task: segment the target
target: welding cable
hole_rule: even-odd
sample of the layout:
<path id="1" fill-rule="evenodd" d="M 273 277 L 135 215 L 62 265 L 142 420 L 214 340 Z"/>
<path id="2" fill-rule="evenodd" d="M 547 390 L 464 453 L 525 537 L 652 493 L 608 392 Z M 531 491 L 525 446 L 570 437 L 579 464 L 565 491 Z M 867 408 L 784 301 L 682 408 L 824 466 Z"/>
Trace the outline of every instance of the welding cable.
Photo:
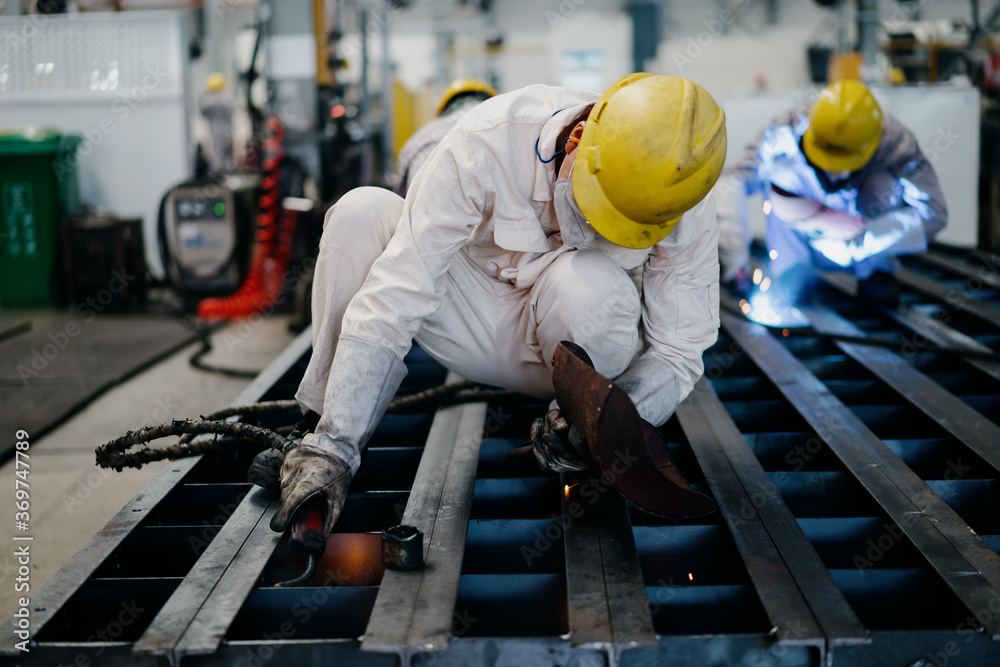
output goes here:
<path id="1" fill-rule="evenodd" d="M 262 372 L 259 370 L 248 370 L 228 368 L 210 365 L 202 361 L 202 358 L 213 350 L 213 346 L 211 342 L 211 332 L 209 328 L 205 327 L 198 330 L 198 336 L 202 346 L 189 358 L 189 363 L 192 367 L 202 371 L 214 373 L 237 378 L 252 379 L 257 377 Z"/>
<path id="2" fill-rule="evenodd" d="M 264 125 L 268 133 L 263 146 L 261 193 L 259 200 L 260 210 L 251 265 L 243 282 L 234 294 L 227 297 L 205 299 L 198 306 L 198 315 L 207 320 L 236 319 L 260 313 L 274 306 L 280 296 L 291 255 L 291 247 L 297 221 L 297 212 L 281 207 L 281 184 L 285 154 L 283 144 L 287 132 L 285 127 L 277 117 L 271 116 Z"/>
<path id="3" fill-rule="evenodd" d="M 287 435 L 294 429 L 294 424 L 270 429 L 237 421 L 223 421 L 229 417 L 255 415 L 300 408 L 296 400 L 276 400 L 227 408 L 210 414 L 200 420 L 176 420 L 170 423 L 127 432 L 118 438 L 96 448 L 97 465 L 121 471 L 125 467 L 140 468 L 146 463 L 166 459 L 172 460 L 209 453 L 219 448 L 218 440 L 194 441 L 195 436 L 203 434 L 229 435 L 247 440 L 262 447 L 280 449 Z M 432 388 L 415 394 L 399 397 L 390 402 L 386 413 L 398 413 L 419 406 L 426 407 L 430 405 L 438 407 L 474 402 L 517 399 L 534 400 L 516 392 L 491 388 L 474 382 L 467 381 Z M 160 438 L 181 435 L 178 443 L 167 448 L 141 450 L 130 454 L 124 452 L 131 447 Z"/>
<path id="4" fill-rule="evenodd" d="M 223 409 L 200 417 L 202 421 L 220 421 L 235 416 L 247 416 L 264 414 L 293 409 L 299 410 L 299 403 L 293 399 L 261 402 Z M 272 431 L 283 435 L 286 430 L 290 433 L 294 428 L 295 424 L 276 428 Z M 180 438 L 180 444 L 186 444 L 192 441 L 196 434 L 186 434 Z"/>
<path id="5" fill-rule="evenodd" d="M 533 400 L 517 392 L 493 388 L 476 382 L 466 381 L 462 382 L 437 386 L 417 393 L 396 397 L 389 404 L 386 410 L 387 414 L 397 413 L 426 404 L 434 406 L 502 399 L 521 398 Z M 235 416 L 243 416 L 295 409 L 299 409 L 299 403 L 293 399 L 267 401 L 227 408 L 202 416 L 203 420 L 220 420 Z"/>
<path id="6" fill-rule="evenodd" d="M 266 428 L 238 422 L 175 420 L 169 423 L 133 430 L 95 449 L 97 464 L 101 467 L 114 469 L 120 472 L 125 467 L 139 468 L 147 462 L 165 459 L 174 459 L 204 453 L 217 447 L 217 443 L 209 441 L 180 444 L 160 449 L 146 449 L 133 453 L 125 453 L 129 448 L 161 438 L 186 434 L 199 434 L 208 433 L 236 437 L 264 448 L 280 446 L 285 438 Z"/>
<path id="7" fill-rule="evenodd" d="M 314 554 L 309 554 L 306 569 L 302 575 L 293 579 L 275 584 L 274 588 L 289 588 L 302 586 L 310 582 L 315 572 L 318 560 Z"/>

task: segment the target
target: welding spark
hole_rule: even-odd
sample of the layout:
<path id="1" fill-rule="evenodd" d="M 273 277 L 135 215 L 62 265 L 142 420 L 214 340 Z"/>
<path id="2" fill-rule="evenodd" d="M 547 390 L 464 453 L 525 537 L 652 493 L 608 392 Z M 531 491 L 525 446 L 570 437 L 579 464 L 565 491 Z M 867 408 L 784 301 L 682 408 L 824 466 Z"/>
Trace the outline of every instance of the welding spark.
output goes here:
<path id="1" fill-rule="evenodd" d="M 809 325 L 809 321 L 801 311 L 780 298 L 772 298 L 772 294 L 764 294 L 762 289 L 753 293 L 748 300 L 741 300 L 740 307 L 744 314 L 753 321 L 766 326 L 787 328 L 792 327 L 803 327 Z"/>
<path id="2" fill-rule="evenodd" d="M 769 252 L 769 256 L 771 260 L 776 260 L 778 256 L 777 250 L 773 250 L 773 249 Z"/>
<path id="3" fill-rule="evenodd" d="M 753 271 L 753 283 L 756 285 L 760 285 L 763 277 L 762 269 L 758 268 Z"/>
<path id="4" fill-rule="evenodd" d="M 693 578 L 693 573 L 690 573 L 689 571 L 688 575 L 689 581 L 693 581 L 694 577 Z"/>

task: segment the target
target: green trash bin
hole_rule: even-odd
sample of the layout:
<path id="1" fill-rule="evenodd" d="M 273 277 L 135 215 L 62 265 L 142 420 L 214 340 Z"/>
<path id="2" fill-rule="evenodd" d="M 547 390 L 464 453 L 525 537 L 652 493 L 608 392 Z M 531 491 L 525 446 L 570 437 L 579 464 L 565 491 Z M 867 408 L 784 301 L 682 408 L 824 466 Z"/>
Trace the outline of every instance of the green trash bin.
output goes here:
<path id="1" fill-rule="evenodd" d="M 32 129 L 0 132 L 0 306 L 43 306 L 58 303 L 64 290 L 61 268 L 60 238 L 63 222 L 79 209 L 79 190 L 75 154 L 81 140 L 79 136 L 63 135 L 51 130 Z"/>

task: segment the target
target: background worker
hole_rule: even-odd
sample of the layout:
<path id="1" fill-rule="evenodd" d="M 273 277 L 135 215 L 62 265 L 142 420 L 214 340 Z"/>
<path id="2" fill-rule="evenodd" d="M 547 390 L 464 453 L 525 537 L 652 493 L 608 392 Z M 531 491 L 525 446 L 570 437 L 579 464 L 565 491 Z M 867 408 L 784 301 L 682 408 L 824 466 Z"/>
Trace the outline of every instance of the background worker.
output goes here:
<path id="1" fill-rule="evenodd" d="M 485 82 L 474 79 L 459 79 L 452 82 L 445 91 L 438 105 L 435 118 L 418 129 L 403 145 L 396 162 L 396 170 L 392 179 L 394 191 L 403 198 L 418 169 L 422 166 L 436 146 L 453 126 L 465 115 L 484 101 L 496 95 L 496 90 Z"/>
<path id="2" fill-rule="evenodd" d="M 414 178 L 405 200 L 386 190 L 361 187 L 346 194 L 327 214 L 313 291 L 314 344 L 312 357 L 296 396 L 303 410 L 321 414 L 317 427 L 286 455 L 281 471 L 281 505 L 270 526 L 283 531 L 301 504 L 319 495 L 326 505 L 325 528 L 329 533 L 343 507 L 349 483 L 360 465 L 362 451 L 406 372 L 402 359 L 415 339 L 432 357 L 467 379 L 547 398 L 553 397 L 551 359 L 559 340 L 571 340 L 586 349 L 599 372 L 618 381 L 644 418 L 656 426 L 665 422 L 703 372 L 702 353 L 716 338 L 718 326 L 718 232 L 713 198 L 707 196 L 721 171 L 726 151 L 725 116 L 709 93 L 697 84 L 679 77 L 633 74 L 618 81 L 602 94 L 538 85 L 500 95 L 465 115 L 443 139 Z M 539 457 L 553 468 L 586 466 L 557 409 L 551 411 L 535 443 Z M 641 293 L 627 272 L 641 271 Z"/>
<path id="3" fill-rule="evenodd" d="M 892 275 L 896 270 L 896 255 L 925 251 L 928 241 L 947 224 L 947 209 L 933 168 L 921 152 L 914 135 L 896 119 L 883 113 L 869 90 L 859 81 L 843 81 L 826 88 L 812 107 L 800 107 L 773 121 L 733 168 L 725 171 L 717 187 L 720 234 L 720 258 L 723 282 L 741 279 L 749 269 L 748 195 L 762 193 L 767 220 L 766 243 L 771 258 L 770 276 L 794 302 L 813 278 L 813 269 L 851 271 L 858 279 L 858 299 L 878 305 L 896 305 L 899 293 Z"/>
<path id="4" fill-rule="evenodd" d="M 207 77 L 205 92 L 202 97 L 200 111 L 207 121 L 211 138 L 209 160 L 209 168 L 212 173 L 219 174 L 234 171 L 232 115 L 232 105 L 226 93 L 226 78 L 222 73 L 216 72 Z"/>

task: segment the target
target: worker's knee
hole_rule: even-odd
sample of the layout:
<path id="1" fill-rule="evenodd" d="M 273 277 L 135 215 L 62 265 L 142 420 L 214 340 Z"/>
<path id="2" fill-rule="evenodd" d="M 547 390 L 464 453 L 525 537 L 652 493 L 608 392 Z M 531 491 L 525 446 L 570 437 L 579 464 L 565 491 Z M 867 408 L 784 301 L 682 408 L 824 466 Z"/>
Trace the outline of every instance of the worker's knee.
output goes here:
<path id="1" fill-rule="evenodd" d="M 567 253 L 559 257 L 548 270 L 549 290 L 553 291 L 560 302 L 570 308 L 594 313 L 596 320 L 607 319 L 619 316 L 635 316 L 640 310 L 639 295 L 629 275 L 611 258 L 601 252 L 582 250 Z"/>
<path id="2" fill-rule="evenodd" d="M 547 354 L 559 340 L 570 340 L 582 346 L 591 357 L 598 371 L 614 378 L 626 369 L 638 346 L 638 326 L 641 310 L 640 298 L 634 284 L 628 274 L 608 256 L 595 251 L 577 251 L 564 254 L 550 266 L 545 297 L 539 299 L 539 312 L 547 321 L 539 323 L 539 340 Z"/>
<path id="3" fill-rule="evenodd" d="M 360 234 L 372 232 L 385 244 L 394 232 L 402 211 L 404 200 L 394 193 L 382 188 L 365 186 L 352 189 L 346 193 L 327 211 L 324 221 L 324 234 L 346 234 L 356 238 Z"/>

